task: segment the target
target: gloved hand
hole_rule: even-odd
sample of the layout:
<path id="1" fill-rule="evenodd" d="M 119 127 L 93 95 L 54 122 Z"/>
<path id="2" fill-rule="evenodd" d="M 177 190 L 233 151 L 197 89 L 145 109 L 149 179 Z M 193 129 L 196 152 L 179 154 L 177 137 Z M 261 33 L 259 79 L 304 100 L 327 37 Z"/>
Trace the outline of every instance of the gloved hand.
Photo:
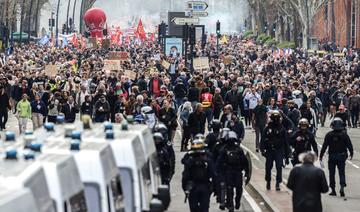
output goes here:
<path id="1" fill-rule="evenodd" d="M 348 160 L 352 160 L 353 159 L 353 155 L 350 155 L 350 159 Z"/>

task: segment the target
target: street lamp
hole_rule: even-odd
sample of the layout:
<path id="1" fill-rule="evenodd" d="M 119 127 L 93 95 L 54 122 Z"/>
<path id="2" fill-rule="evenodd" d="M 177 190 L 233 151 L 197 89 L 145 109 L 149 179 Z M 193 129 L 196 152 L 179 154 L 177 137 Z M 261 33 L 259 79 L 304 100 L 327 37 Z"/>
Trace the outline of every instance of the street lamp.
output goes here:
<path id="1" fill-rule="evenodd" d="M 58 0 L 57 8 L 56 21 L 56 36 L 55 40 L 56 38 L 55 44 L 56 42 L 56 47 L 58 47 L 58 35 L 59 31 L 58 24 L 59 14 L 60 0 Z"/>
<path id="2" fill-rule="evenodd" d="M 216 23 L 216 27 L 217 41 L 217 53 L 219 50 L 219 37 L 221 36 L 220 32 L 221 34 L 220 27 L 221 27 L 220 22 L 218 19 Z"/>

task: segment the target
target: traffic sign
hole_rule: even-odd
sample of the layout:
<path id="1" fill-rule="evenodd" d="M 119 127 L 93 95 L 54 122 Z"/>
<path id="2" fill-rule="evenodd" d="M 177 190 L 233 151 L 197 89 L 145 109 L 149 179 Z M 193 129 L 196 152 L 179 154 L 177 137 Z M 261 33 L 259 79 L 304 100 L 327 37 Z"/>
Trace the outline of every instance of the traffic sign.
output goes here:
<path id="1" fill-rule="evenodd" d="M 198 24 L 200 20 L 198 19 L 200 18 L 186 18 L 174 17 L 176 18 L 172 19 L 172 23 L 173 22 L 177 25 L 185 25 L 187 23 L 189 25 L 194 24 Z"/>
<path id="2" fill-rule="evenodd" d="M 204 11 L 193 11 L 191 12 L 192 16 L 199 17 L 207 17 L 208 16 L 208 12 Z"/>
<path id="3" fill-rule="evenodd" d="M 195 11 L 204 11 L 208 8 L 208 4 L 206 2 L 202 1 L 188 1 L 187 4 L 188 9 Z"/>

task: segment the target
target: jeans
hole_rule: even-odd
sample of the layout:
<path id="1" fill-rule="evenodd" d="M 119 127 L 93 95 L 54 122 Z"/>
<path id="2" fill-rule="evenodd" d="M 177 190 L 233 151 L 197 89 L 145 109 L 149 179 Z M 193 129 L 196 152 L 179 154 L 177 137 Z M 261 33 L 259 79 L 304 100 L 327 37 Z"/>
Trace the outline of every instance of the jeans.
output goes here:
<path id="1" fill-rule="evenodd" d="M 19 126 L 20 134 L 24 133 L 26 130 L 27 126 L 28 118 L 25 118 L 19 117 L 18 122 L 19 120 Z"/>
<path id="2" fill-rule="evenodd" d="M 269 182 L 271 181 L 271 171 L 273 167 L 273 163 L 275 162 L 276 170 L 276 183 L 281 183 L 282 181 L 282 173 L 283 159 L 283 155 L 282 150 L 277 149 L 275 150 L 268 150 L 266 153 L 266 165 L 265 163 L 266 169 L 265 176 L 265 180 Z"/>
<path id="3" fill-rule="evenodd" d="M 213 111 L 211 107 L 207 107 L 209 108 L 205 108 L 204 110 L 208 124 L 208 129 L 210 130 L 213 117 Z"/>
<path id="4" fill-rule="evenodd" d="M 265 127 L 263 126 L 255 126 L 255 132 L 256 136 L 255 141 L 256 145 L 256 149 L 259 149 L 260 147 L 260 141 L 262 137 L 262 133 L 263 133 Z"/>
<path id="5" fill-rule="evenodd" d="M 329 172 L 329 183 L 331 188 L 335 188 L 335 170 L 337 166 L 339 174 L 340 181 L 340 185 L 345 187 L 346 185 L 345 169 L 345 165 L 347 157 L 347 154 L 345 153 L 339 153 L 335 154 L 329 154 L 328 166 Z"/>
<path id="6" fill-rule="evenodd" d="M 357 127 L 357 125 L 359 117 L 359 110 L 352 110 L 350 111 L 351 115 L 351 119 L 352 125 L 353 127 Z"/>
<path id="7" fill-rule="evenodd" d="M 7 122 L 8 118 L 8 112 L 6 111 L 1 111 L 0 114 L 0 130 L 5 129 L 6 126 L 5 126 Z"/>

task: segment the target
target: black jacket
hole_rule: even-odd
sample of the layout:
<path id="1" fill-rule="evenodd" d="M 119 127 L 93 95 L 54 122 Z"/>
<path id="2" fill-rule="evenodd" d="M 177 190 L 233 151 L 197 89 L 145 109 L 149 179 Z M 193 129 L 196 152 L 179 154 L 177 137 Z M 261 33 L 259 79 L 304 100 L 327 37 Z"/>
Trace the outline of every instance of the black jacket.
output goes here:
<path id="1" fill-rule="evenodd" d="M 74 103 L 74 105 L 71 109 L 70 106 L 68 103 L 65 103 L 62 107 L 61 112 L 64 113 L 65 118 L 65 122 L 69 123 L 73 123 L 75 121 L 76 117 L 76 113 L 80 112 L 79 111 L 77 104 Z"/>
<path id="2" fill-rule="evenodd" d="M 175 130 L 177 126 L 177 115 L 175 109 L 171 108 L 170 107 L 167 111 L 166 108 L 162 108 L 159 112 L 159 121 L 160 121 L 165 124 L 168 129 L 172 129 Z"/>
<path id="3" fill-rule="evenodd" d="M 200 98 L 200 93 L 199 89 L 193 86 L 191 86 L 188 91 L 188 100 L 191 102 L 199 102 Z"/>
<path id="4" fill-rule="evenodd" d="M 293 212 L 302 212 L 306 211 L 317 212 L 322 212 L 321 193 L 325 193 L 328 191 L 328 187 L 324 171 L 316 167 L 312 164 L 306 163 L 302 165 L 295 167 L 291 170 L 287 185 L 287 187 L 293 191 L 293 195 L 292 199 L 293 203 Z"/>
<path id="5" fill-rule="evenodd" d="M 346 154 L 347 156 L 347 150 L 349 150 L 351 158 L 353 155 L 353 146 L 349 136 L 344 132 L 342 131 L 332 131 L 326 134 L 324 142 L 320 152 L 320 158 L 321 160 L 323 156 L 328 147 L 329 149 L 329 155 L 334 154 Z"/>
<path id="6" fill-rule="evenodd" d="M 205 132 L 205 128 L 206 116 L 204 112 L 199 113 L 195 112 L 194 112 L 189 115 L 189 117 L 188 121 L 190 132 L 191 130 L 191 135 L 195 136 L 195 135 L 199 133 L 204 134 Z"/>

